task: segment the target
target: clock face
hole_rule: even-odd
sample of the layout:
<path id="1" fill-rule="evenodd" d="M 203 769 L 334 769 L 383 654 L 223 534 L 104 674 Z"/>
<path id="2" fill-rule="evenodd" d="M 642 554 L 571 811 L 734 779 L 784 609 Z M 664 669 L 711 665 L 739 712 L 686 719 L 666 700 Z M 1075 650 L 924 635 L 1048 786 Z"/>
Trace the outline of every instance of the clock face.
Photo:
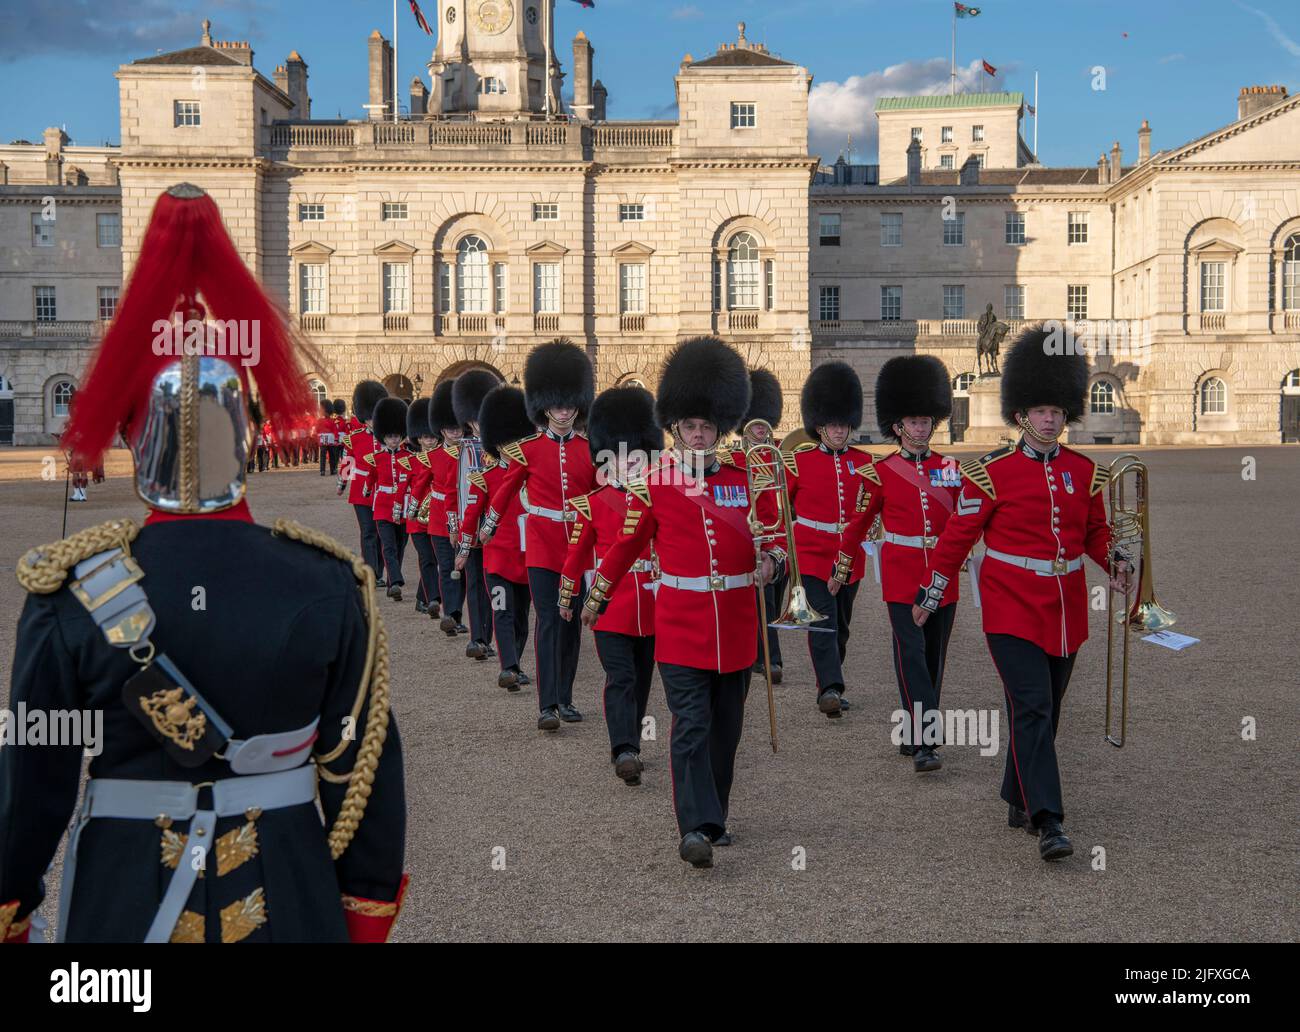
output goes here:
<path id="1" fill-rule="evenodd" d="M 477 6 L 474 12 L 474 21 L 476 26 L 480 31 L 490 35 L 498 34 L 508 29 L 513 20 L 514 10 L 512 0 L 482 0 Z"/>

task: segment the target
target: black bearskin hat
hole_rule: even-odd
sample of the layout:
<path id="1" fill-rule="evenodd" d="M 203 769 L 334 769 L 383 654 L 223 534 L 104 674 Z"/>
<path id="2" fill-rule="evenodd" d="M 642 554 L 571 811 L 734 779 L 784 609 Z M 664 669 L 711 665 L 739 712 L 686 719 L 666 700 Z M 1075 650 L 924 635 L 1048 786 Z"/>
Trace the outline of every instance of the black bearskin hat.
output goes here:
<path id="1" fill-rule="evenodd" d="M 347 412 L 347 402 L 343 399 L 339 398 L 333 400 L 331 408 L 331 414 L 335 416 L 345 416 Z"/>
<path id="2" fill-rule="evenodd" d="M 456 420 L 468 433 L 470 421 L 478 422 L 478 416 L 483 400 L 501 381 L 495 374 L 485 369 L 477 368 L 468 370 L 455 379 L 452 391 L 452 404 Z"/>
<path id="3" fill-rule="evenodd" d="M 1083 353 L 1065 353 L 1066 343 L 1063 339 L 1055 349 L 1049 345 L 1050 333 L 1041 325 L 1025 329 L 1012 345 L 1002 363 L 1001 404 L 1003 418 L 1008 426 L 1017 426 L 1016 412 L 1024 413 L 1030 408 L 1046 405 L 1057 406 L 1065 411 L 1067 422 L 1076 422 L 1083 417 L 1089 374 L 1087 358 Z"/>
<path id="4" fill-rule="evenodd" d="M 538 426 L 547 423 L 546 411 L 552 408 L 572 407 L 578 409 L 578 418 L 584 418 L 594 397 L 594 377 L 591 363 L 584 349 L 566 339 L 556 339 L 533 348 L 528 355 L 524 367 L 524 387 L 529 418 Z"/>
<path id="5" fill-rule="evenodd" d="M 455 416 L 452 400 L 454 380 L 444 380 L 435 387 L 431 398 L 429 419 L 432 430 L 437 434 L 441 434 L 443 430 L 457 427 L 459 423 Z"/>
<path id="6" fill-rule="evenodd" d="M 885 439 L 897 439 L 893 426 L 907 417 L 932 417 L 936 426 L 952 414 L 952 387 L 947 368 L 938 357 L 923 355 L 905 355 L 892 358 L 886 362 L 878 374 L 875 385 L 875 404 L 878 426 Z"/>
<path id="7" fill-rule="evenodd" d="M 751 396 L 749 408 L 742 421 L 741 427 L 755 419 L 762 419 L 775 428 L 780 421 L 783 411 L 784 398 L 779 380 L 771 371 L 764 369 L 751 369 L 749 373 Z"/>
<path id="8" fill-rule="evenodd" d="M 419 437 L 437 437 L 430 422 L 430 413 L 431 399 L 423 397 L 415 400 L 409 405 L 406 416 L 406 437 L 414 446 L 419 447 Z"/>
<path id="9" fill-rule="evenodd" d="M 502 447 L 536 433 L 536 428 L 529 418 L 524 392 L 515 387 L 501 385 L 490 391 L 484 399 L 478 415 L 481 443 L 485 452 L 494 459 L 499 459 Z"/>
<path id="10" fill-rule="evenodd" d="M 816 440 L 817 428 L 832 423 L 845 423 L 855 430 L 861 425 L 863 410 L 863 390 L 857 373 L 844 361 L 829 361 L 814 367 L 801 391 L 801 414 L 804 430 Z"/>
<path id="11" fill-rule="evenodd" d="M 364 423 L 369 422 L 373 415 L 376 404 L 388 395 L 387 390 L 382 383 L 372 380 L 366 380 L 357 384 L 354 390 L 352 398 L 352 409 L 357 419 Z"/>
<path id="12" fill-rule="evenodd" d="M 322 399 L 319 404 L 321 415 L 328 418 L 332 413 L 332 403 L 327 399 Z"/>
<path id="13" fill-rule="evenodd" d="M 602 451 L 617 455 L 622 444 L 629 453 L 642 450 L 648 458 L 664 447 L 663 433 L 655 421 L 655 401 L 650 392 L 639 386 L 629 385 L 607 389 L 597 396 L 592 405 L 587 421 L 587 433 L 593 460 L 599 462 Z"/>
<path id="14" fill-rule="evenodd" d="M 717 426 L 720 437 L 736 430 L 749 407 L 750 397 L 749 375 L 742 358 L 734 349 L 715 337 L 698 337 L 682 343 L 670 353 L 662 369 L 656 405 L 656 416 L 660 426 L 667 429 L 684 418 L 705 419 Z"/>
<path id="15" fill-rule="evenodd" d="M 385 437 L 394 433 L 405 437 L 407 426 L 407 403 L 398 397 L 385 397 L 376 404 L 373 413 L 373 430 L 376 441 L 382 444 Z"/>

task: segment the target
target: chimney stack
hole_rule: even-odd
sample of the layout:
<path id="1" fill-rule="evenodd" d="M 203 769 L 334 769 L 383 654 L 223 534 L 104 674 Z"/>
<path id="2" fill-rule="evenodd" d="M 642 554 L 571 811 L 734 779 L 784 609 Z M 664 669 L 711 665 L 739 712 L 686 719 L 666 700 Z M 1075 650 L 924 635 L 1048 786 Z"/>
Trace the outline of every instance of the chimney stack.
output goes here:
<path id="1" fill-rule="evenodd" d="M 593 108 L 591 117 L 593 121 L 604 122 L 607 117 L 607 90 L 600 80 L 596 80 L 592 88 L 592 96 Z"/>
<path id="2" fill-rule="evenodd" d="M 211 43 L 212 47 L 233 58 L 243 65 L 251 67 L 253 63 L 253 51 L 247 41 L 226 41 L 216 40 Z"/>
<path id="3" fill-rule="evenodd" d="M 573 65 L 574 87 L 573 114 L 578 120 L 586 121 L 594 118 L 593 97 L 593 67 L 594 49 L 584 32 L 580 30 L 573 42 Z"/>
<path id="4" fill-rule="evenodd" d="M 295 49 L 286 59 L 287 83 L 287 92 L 293 103 L 291 117 L 299 119 L 310 119 L 310 100 L 307 83 L 308 78 L 307 65 Z"/>
<path id="5" fill-rule="evenodd" d="M 417 115 L 423 116 L 427 114 L 428 106 L 428 90 L 420 76 L 416 75 L 412 80 L 410 86 L 410 112 L 413 117 Z"/>
<path id="6" fill-rule="evenodd" d="M 49 127 L 44 132 L 43 136 L 45 148 L 45 181 L 47 185 L 58 185 L 62 184 L 63 147 L 70 141 L 67 135 L 60 127 Z"/>
<path id="7" fill-rule="evenodd" d="M 1144 119 L 1138 133 L 1138 160 L 1139 164 L 1145 163 L 1150 159 L 1151 153 L 1151 131 L 1148 120 Z"/>
<path id="8" fill-rule="evenodd" d="M 284 65 L 277 65 L 273 73 L 273 80 L 276 86 L 285 94 L 289 93 L 288 73 Z"/>
<path id="9" fill-rule="evenodd" d="M 1106 185 L 1110 182 L 1109 171 L 1109 167 L 1104 153 L 1099 156 L 1097 165 L 1098 173 L 1098 185 Z"/>
<path id="10" fill-rule="evenodd" d="M 980 171 L 978 159 L 975 155 L 969 155 L 959 170 L 959 186 L 978 186 Z"/>
<path id="11" fill-rule="evenodd" d="M 1238 99 L 1238 119 L 1244 119 L 1288 99 L 1287 87 L 1279 85 L 1255 86 L 1241 88 Z"/>
<path id="12" fill-rule="evenodd" d="M 369 100 L 368 111 L 370 119 L 379 121 L 390 117 L 393 110 L 392 49 L 391 45 L 376 28 L 371 34 L 368 40 L 369 60 Z"/>
<path id="13" fill-rule="evenodd" d="M 1113 183 L 1119 181 L 1122 175 L 1122 155 L 1120 143 L 1117 139 L 1113 144 L 1110 154 L 1110 181 Z"/>
<path id="14" fill-rule="evenodd" d="M 907 148 L 907 185 L 912 186 L 920 185 L 921 177 L 921 146 L 919 141 L 912 139 Z"/>

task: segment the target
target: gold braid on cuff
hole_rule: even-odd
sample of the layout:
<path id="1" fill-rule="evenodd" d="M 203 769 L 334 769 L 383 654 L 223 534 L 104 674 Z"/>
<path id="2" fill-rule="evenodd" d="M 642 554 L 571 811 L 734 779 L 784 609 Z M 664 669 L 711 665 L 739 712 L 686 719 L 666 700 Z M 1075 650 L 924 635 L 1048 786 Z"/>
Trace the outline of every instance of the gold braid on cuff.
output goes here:
<path id="1" fill-rule="evenodd" d="M 494 509 L 489 508 L 483 519 L 482 528 L 490 534 L 495 533 L 501 517 Z"/>
<path id="2" fill-rule="evenodd" d="M 567 577 L 561 577 L 559 584 L 558 602 L 559 606 L 568 609 L 572 609 L 572 599 L 576 585 L 574 581 Z"/>
<path id="3" fill-rule="evenodd" d="M 836 557 L 833 578 L 842 584 L 847 583 L 852 573 L 853 559 L 849 556 L 842 552 L 838 552 Z"/>

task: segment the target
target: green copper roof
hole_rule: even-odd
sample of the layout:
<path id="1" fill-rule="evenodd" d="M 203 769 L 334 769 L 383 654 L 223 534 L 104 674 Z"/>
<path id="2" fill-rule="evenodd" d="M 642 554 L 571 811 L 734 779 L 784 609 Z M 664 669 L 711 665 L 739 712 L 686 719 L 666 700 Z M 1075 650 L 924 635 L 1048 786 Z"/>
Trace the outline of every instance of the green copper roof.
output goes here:
<path id="1" fill-rule="evenodd" d="M 990 92 L 986 93 L 968 93 L 953 95 L 928 95 L 878 98 L 875 107 L 875 111 L 929 110 L 997 106 L 1021 106 L 1024 98 L 1022 92 Z"/>

